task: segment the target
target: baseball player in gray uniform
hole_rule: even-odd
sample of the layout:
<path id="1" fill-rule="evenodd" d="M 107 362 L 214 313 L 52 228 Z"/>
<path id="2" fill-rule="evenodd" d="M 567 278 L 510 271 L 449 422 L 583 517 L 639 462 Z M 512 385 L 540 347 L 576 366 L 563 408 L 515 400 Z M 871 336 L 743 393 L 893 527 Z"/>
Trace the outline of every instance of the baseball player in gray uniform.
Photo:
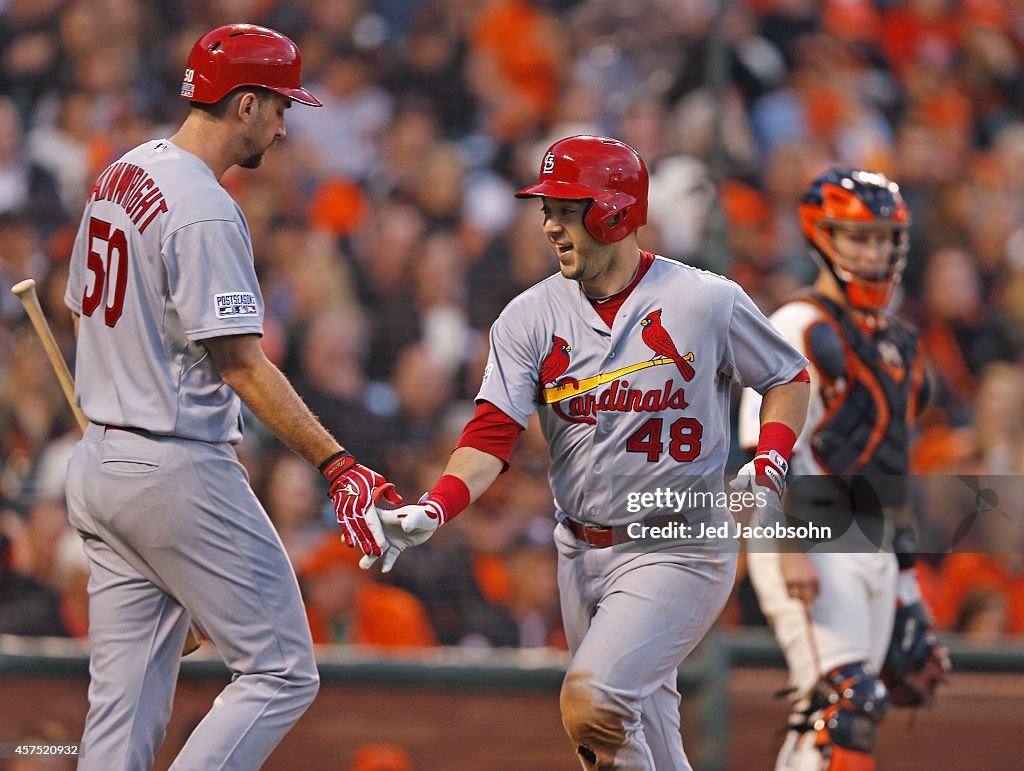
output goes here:
<path id="1" fill-rule="evenodd" d="M 316 696 L 318 679 L 311 638 L 295 575 L 278 536 L 252 490 L 232 445 L 241 440 L 240 400 L 286 444 L 324 472 L 345 539 L 371 555 L 380 551 L 364 520 L 372 495 L 389 493 L 383 478 L 353 460 L 308 410 L 281 373 L 264 357 L 259 342 L 264 311 L 245 216 L 218 181 L 231 166 L 258 167 L 265 152 L 285 134 L 284 115 L 292 101 L 319 107 L 319 101 L 301 86 L 301 58 L 293 42 L 275 31 L 247 24 L 214 28 L 195 42 L 180 92 L 192 104 L 188 117 L 174 137 L 140 144 L 104 171 L 90 192 L 73 251 L 66 297 L 77 327 L 76 398 L 90 423 L 70 462 L 67 489 L 70 522 L 83 537 L 90 568 L 90 703 L 78 767 L 86 769 L 150 769 L 169 717 L 181 650 L 191 619 L 197 621 L 234 675 L 174 761 L 173 769 L 257 769 Z"/>
<path id="2" fill-rule="evenodd" d="M 491 329 L 489 358 L 473 416 L 439 481 L 418 505 L 379 512 L 388 542 L 382 560 L 386 571 L 404 549 L 422 542 L 487 489 L 506 465 L 516 439 L 536 409 L 550 449 L 550 479 L 558 522 L 555 528 L 562 616 L 573 657 L 559 698 L 565 729 L 584 769 L 689 769 L 681 741 L 677 668 L 718 617 L 734 582 L 737 558 L 736 542 L 707 541 L 688 547 L 679 531 L 717 507 L 680 508 L 657 518 L 670 537 L 637 542 L 644 517 L 622 505 L 616 488 L 676 482 L 700 480 L 709 490 L 723 495 L 725 465 L 729 447 L 729 392 L 734 379 L 765 394 L 761 417 L 766 436 L 756 482 L 770 486 L 766 464 L 784 465 L 807 405 L 806 360 L 785 342 L 737 285 L 720 277 L 640 250 L 635 232 L 646 222 L 648 175 L 643 161 L 630 146 L 604 137 L 576 136 L 557 141 L 543 156 L 539 181 L 516 195 L 542 198 L 543 230 L 558 259 L 560 271 L 523 293 L 506 307 Z M 725 506 L 711 513 L 728 518 Z M 377 558 L 363 557 L 364 568 Z"/>

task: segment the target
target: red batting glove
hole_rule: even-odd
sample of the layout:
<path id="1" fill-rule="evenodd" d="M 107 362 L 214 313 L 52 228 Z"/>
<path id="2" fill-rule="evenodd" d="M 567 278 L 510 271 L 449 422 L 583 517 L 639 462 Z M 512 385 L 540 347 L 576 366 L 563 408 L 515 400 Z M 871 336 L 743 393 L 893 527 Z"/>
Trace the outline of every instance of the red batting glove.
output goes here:
<path id="1" fill-rule="evenodd" d="M 402 504 L 403 500 L 392 484 L 379 474 L 355 461 L 351 454 L 343 450 L 329 457 L 318 468 L 329 484 L 328 496 L 331 500 L 344 540 L 350 547 L 358 545 L 364 555 L 381 556 L 382 546 L 374 536 L 366 520 L 366 513 L 373 504 L 384 499 L 396 505 Z"/>

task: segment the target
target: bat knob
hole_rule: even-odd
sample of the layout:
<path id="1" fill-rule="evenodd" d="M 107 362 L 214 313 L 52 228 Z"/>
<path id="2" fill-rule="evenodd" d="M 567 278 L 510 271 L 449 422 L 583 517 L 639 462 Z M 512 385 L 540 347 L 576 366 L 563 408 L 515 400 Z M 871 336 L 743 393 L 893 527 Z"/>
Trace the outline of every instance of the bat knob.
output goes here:
<path id="1" fill-rule="evenodd" d="M 36 283 L 34 279 L 29 278 L 21 281 L 14 285 L 11 289 L 12 293 L 19 296 L 34 289 Z"/>

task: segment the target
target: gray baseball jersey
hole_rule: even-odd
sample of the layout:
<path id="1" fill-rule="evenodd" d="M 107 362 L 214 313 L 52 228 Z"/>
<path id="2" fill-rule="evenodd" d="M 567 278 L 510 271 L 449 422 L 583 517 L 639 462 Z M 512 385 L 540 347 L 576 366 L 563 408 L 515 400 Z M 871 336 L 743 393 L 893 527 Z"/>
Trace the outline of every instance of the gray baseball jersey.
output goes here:
<path id="1" fill-rule="evenodd" d="M 262 333 L 262 303 L 244 216 L 204 162 L 165 140 L 143 144 L 106 169 L 90 192 L 72 257 L 65 301 L 80 317 L 76 366 L 78 402 L 91 422 L 69 462 L 67 496 L 70 523 L 83 535 L 89 566 L 91 679 L 80 769 L 149 768 L 166 730 L 183 641 L 191 619 L 197 621 L 234 675 L 174 762 L 174 768 L 257 769 L 312 701 L 318 682 L 312 644 L 297 580 L 276 531 L 249 485 L 247 475 L 230 443 L 241 439 L 240 399 L 223 380 L 202 340 L 224 335 Z"/>
<path id="2" fill-rule="evenodd" d="M 513 299 L 490 329 L 491 351 L 477 400 L 488 400 L 523 426 L 540 403 L 540 424 L 550 448 L 550 481 L 557 507 L 573 519 L 605 525 L 622 525 L 638 518 L 612 506 L 612 475 L 628 475 L 647 479 L 699 477 L 721 490 L 730 441 L 729 415 L 730 385 L 735 380 L 760 392 L 791 381 L 808 362 L 785 341 L 737 284 L 716 275 L 659 256 L 621 307 L 611 330 L 599 316 L 577 284 L 556 274 Z"/>
<path id="3" fill-rule="evenodd" d="M 89 194 L 72 257 L 65 303 L 81 317 L 76 364 L 76 399 L 89 420 L 101 424 L 138 427 L 156 433 L 208 441 L 240 441 L 240 399 L 224 384 L 208 352 L 198 341 L 216 336 L 262 332 L 263 303 L 257 281 L 247 226 L 242 212 L 203 161 L 164 140 L 148 142 L 132 150 L 102 173 Z"/>

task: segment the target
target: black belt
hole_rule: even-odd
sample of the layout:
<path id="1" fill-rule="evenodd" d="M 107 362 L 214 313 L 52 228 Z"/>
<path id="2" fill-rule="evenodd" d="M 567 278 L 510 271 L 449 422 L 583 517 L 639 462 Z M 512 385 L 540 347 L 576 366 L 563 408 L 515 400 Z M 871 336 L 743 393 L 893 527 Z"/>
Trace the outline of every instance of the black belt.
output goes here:
<path id="1" fill-rule="evenodd" d="M 629 535 L 628 529 L 630 525 L 604 526 L 578 522 L 567 517 L 561 521 L 573 534 L 577 539 L 583 541 L 593 548 L 605 548 L 635 541 L 636 539 Z M 658 527 L 673 523 L 686 523 L 685 518 L 679 515 L 666 515 L 650 518 L 634 524 L 652 527 Z"/>
<path id="2" fill-rule="evenodd" d="M 104 424 L 100 424 L 105 430 L 114 430 L 132 433 L 141 436 L 151 436 L 151 432 L 140 428 L 125 426 L 117 426 Z"/>

